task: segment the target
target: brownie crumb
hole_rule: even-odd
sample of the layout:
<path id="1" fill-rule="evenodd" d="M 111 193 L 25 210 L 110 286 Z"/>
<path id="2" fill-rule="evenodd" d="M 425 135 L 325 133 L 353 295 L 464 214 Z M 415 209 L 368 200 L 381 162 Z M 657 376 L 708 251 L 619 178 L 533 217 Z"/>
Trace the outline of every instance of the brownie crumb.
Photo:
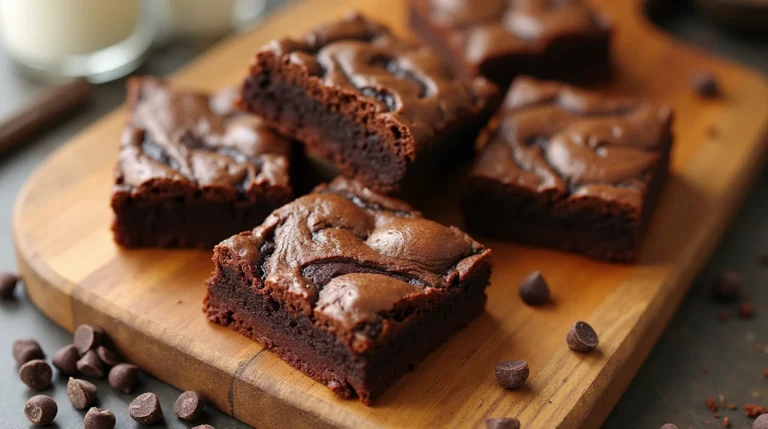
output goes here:
<path id="1" fill-rule="evenodd" d="M 692 77 L 691 84 L 694 90 L 700 97 L 707 98 L 711 98 L 718 97 L 721 93 L 720 85 L 718 79 L 710 72 L 706 71 L 702 71 L 697 73 Z"/>
<path id="2" fill-rule="evenodd" d="M 717 316 L 717 320 L 723 322 L 729 320 L 730 316 L 730 313 L 726 310 L 722 310 L 718 312 Z"/>
<path id="3" fill-rule="evenodd" d="M 746 416 L 750 417 L 755 418 L 763 414 L 768 413 L 768 409 L 762 406 L 754 404 L 745 404 L 743 408 Z"/>
<path id="4" fill-rule="evenodd" d="M 752 304 L 748 302 L 745 302 L 739 306 L 737 313 L 740 318 L 745 319 L 749 319 L 753 317 L 754 315 L 754 308 Z"/>
<path id="5" fill-rule="evenodd" d="M 716 412 L 718 410 L 718 406 L 717 403 L 714 398 L 708 398 L 705 400 L 705 404 L 708 410 L 712 412 Z"/>
<path id="6" fill-rule="evenodd" d="M 729 417 L 724 417 L 723 422 L 723 427 L 730 428 L 731 426 L 730 420 Z"/>
<path id="7" fill-rule="evenodd" d="M 716 419 L 720 419 L 721 417 L 721 415 L 719 413 L 715 412 L 712 416 Z"/>
<path id="8" fill-rule="evenodd" d="M 729 404 L 728 408 L 731 410 L 737 410 L 738 408 L 738 406 L 736 404 L 732 403 L 733 404 Z"/>

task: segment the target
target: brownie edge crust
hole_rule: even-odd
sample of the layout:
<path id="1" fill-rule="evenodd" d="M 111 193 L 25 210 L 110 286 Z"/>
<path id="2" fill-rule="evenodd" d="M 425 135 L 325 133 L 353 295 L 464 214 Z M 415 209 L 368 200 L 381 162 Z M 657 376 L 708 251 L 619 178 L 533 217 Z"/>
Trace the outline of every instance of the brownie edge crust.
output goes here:
<path id="1" fill-rule="evenodd" d="M 456 228 L 443 226 L 425 219 L 403 202 L 376 194 L 349 179 L 337 179 L 329 185 L 322 185 L 313 192 L 273 212 L 261 226 L 228 239 L 214 248 L 215 273 L 208 281 L 204 310 L 211 321 L 228 327 L 261 343 L 288 363 L 345 398 L 357 397 L 368 405 L 389 386 L 453 334 L 483 311 L 490 274 L 490 250 Z"/>

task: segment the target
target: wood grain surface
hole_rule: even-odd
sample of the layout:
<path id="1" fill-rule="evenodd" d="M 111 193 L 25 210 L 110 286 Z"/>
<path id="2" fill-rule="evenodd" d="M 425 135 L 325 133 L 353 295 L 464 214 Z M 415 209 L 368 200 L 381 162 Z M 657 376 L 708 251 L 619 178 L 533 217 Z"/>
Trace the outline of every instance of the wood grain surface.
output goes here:
<path id="1" fill-rule="evenodd" d="M 111 241 L 109 203 L 113 166 L 125 112 L 112 112 L 56 153 L 29 180 L 15 205 L 13 226 L 20 270 L 26 279 L 29 296 L 42 311 L 68 330 L 83 322 L 104 325 L 124 355 L 153 375 L 181 389 L 195 389 L 207 395 L 215 406 L 256 427 L 348 427 L 353 428 L 412 427 L 480 427 L 488 416 L 516 416 L 529 428 L 598 427 L 625 389 L 678 306 L 690 282 L 710 254 L 763 163 L 768 122 L 768 85 L 763 77 L 744 68 L 684 46 L 659 33 L 640 17 L 639 3 L 629 1 L 599 0 L 597 6 L 616 22 L 615 54 L 616 78 L 604 90 L 646 96 L 671 104 L 677 111 L 672 175 L 663 195 L 643 249 L 641 261 L 633 266 L 609 265 L 562 253 L 485 240 L 494 250 L 495 264 L 486 312 L 388 390 L 372 408 L 337 396 L 246 338 L 207 322 L 201 311 L 205 279 L 213 268 L 209 252 L 152 250 L 124 251 Z M 405 33 L 405 4 L 400 0 L 307 0 L 278 12 L 254 32 L 223 42 L 173 78 L 174 83 L 211 90 L 240 81 L 255 50 L 266 41 L 285 34 L 298 34 L 317 23 L 343 14 L 354 6 Z M 517 296 L 517 284 L 533 270 L 541 270 L 550 282 L 555 304 L 541 308 L 526 307 Z M 530 362 L 531 376 L 525 388 L 507 392 L 496 383 L 493 370 L 496 361 L 521 358 Z M 598 352 L 584 355 L 570 352 L 563 338 L 575 320 L 587 320 L 601 336 Z M 725 96 L 716 100 L 701 100 L 689 88 L 690 75 L 705 68 L 718 74 Z M 458 219 L 456 211 L 426 205 L 425 214 L 442 221 Z"/>

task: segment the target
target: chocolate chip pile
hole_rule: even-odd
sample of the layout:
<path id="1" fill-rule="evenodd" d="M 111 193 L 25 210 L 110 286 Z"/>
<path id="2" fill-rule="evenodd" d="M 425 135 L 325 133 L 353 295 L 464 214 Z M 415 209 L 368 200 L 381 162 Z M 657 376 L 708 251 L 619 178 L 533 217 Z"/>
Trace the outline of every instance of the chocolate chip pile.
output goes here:
<path id="1" fill-rule="evenodd" d="M 102 328 L 90 325 L 80 325 L 75 331 L 72 343 L 54 352 L 51 362 L 61 375 L 68 376 L 67 395 L 73 408 L 87 412 L 83 423 L 85 429 L 113 429 L 117 422 L 113 412 L 95 407 L 99 394 L 97 386 L 82 378 L 102 379 L 106 377 L 110 386 L 120 392 L 128 394 L 134 392 L 138 385 L 139 366 L 123 362 L 119 354 L 115 352 Z M 46 360 L 46 356 L 38 342 L 33 339 L 20 339 L 13 342 L 12 353 L 19 366 L 19 379 L 33 391 L 40 391 L 50 387 L 54 371 Z M 128 413 L 136 422 L 143 424 L 154 424 L 164 420 L 164 414 L 156 394 L 149 392 L 138 396 L 129 404 Z M 43 426 L 53 422 L 59 410 L 58 405 L 50 396 L 40 394 L 30 398 L 24 407 L 24 414 L 33 425 Z M 178 418 L 188 422 L 195 422 L 203 417 L 206 400 L 198 392 L 188 391 L 181 394 L 175 404 L 174 411 Z M 17 277 L 0 274 L 0 293 L 12 293 Z M 201 425 L 194 429 L 214 429 L 209 425 Z"/>

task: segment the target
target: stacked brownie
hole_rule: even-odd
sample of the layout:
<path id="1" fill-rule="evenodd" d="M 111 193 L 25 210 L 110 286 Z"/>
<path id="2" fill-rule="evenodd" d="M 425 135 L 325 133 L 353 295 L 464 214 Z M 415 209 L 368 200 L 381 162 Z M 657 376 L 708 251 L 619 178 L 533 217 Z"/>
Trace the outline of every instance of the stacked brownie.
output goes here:
<path id="1" fill-rule="evenodd" d="M 490 274 L 490 250 L 460 230 L 426 220 L 408 204 L 390 195 L 417 187 L 433 186 L 451 165 L 472 155 L 477 139 L 479 153 L 468 176 L 464 207 L 470 229 L 487 236 L 552 247 L 610 261 L 631 261 L 637 258 L 641 239 L 667 173 L 672 138 L 670 109 L 642 100 L 606 97 L 563 84 L 518 77 L 496 118 L 487 126 L 502 99 L 496 83 L 506 88 L 515 75 L 526 72 L 564 77 L 607 70 L 609 29 L 602 18 L 578 1 L 528 1 L 410 0 L 413 28 L 435 48 L 407 43 L 376 22 L 355 14 L 321 26 L 301 37 L 276 40 L 259 49 L 240 90 L 215 97 L 176 90 L 155 79 L 132 80 L 129 86 L 130 121 L 123 136 L 114 196 L 116 242 L 128 246 L 210 246 L 231 235 L 214 248 L 215 272 L 208 281 L 204 308 L 208 318 L 256 340 L 295 367 L 345 398 L 358 396 L 367 405 L 439 345 L 483 311 Z M 333 166 L 344 175 L 291 202 L 287 159 L 293 140 L 304 145 L 306 154 Z"/>
<path id="2" fill-rule="evenodd" d="M 111 205 L 115 213 L 113 228 L 115 241 L 125 247 L 196 247 L 209 249 L 228 236 L 253 227 L 276 208 L 289 201 L 292 196 L 289 175 L 290 140 L 267 128 L 257 116 L 236 112 L 233 108 L 234 92 L 227 89 L 212 97 L 207 94 L 175 89 L 155 78 L 133 78 L 128 83 L 128 107 L 132 115 L 123 132 Z"/>

